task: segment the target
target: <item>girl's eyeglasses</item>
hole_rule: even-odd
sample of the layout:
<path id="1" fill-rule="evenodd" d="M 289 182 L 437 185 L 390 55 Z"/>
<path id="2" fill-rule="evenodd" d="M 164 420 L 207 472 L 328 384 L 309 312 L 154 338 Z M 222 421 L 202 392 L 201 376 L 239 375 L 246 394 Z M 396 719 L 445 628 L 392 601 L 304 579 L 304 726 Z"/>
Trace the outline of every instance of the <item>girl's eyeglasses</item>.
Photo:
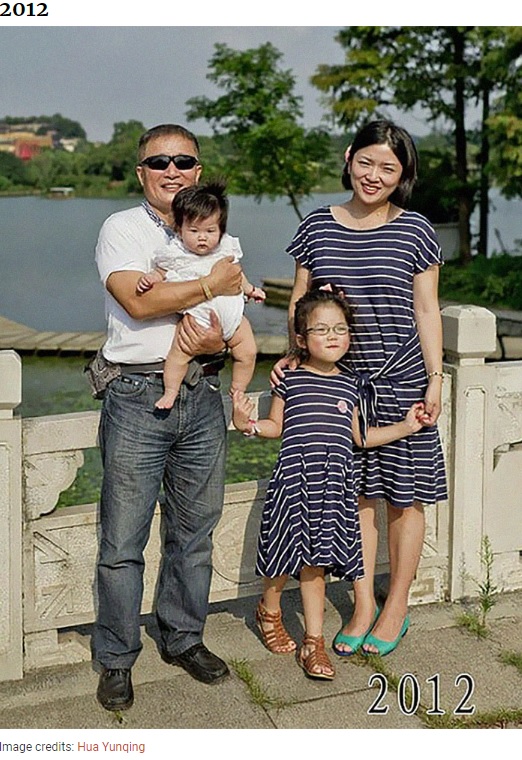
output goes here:
<path id="1" fill-rule="evenodd" d="M 317 325 L 313 327 L 306 329 L 305 334 L 310 334 L 320 336 L 327 336 L 331 331 L 337 335 L 344 335 L 348 333 L 349 329 L 348 325 L 340 323 L 333 326 L 323 325 Z"/>
<path id="2" fill-rule="evenodd" d="M 171 162 L 172 162 L 177 169 L 183 171 L 192 169 L 199 163 L 197 157 L 189 155 L 181 154 L 170 156 L 161 154 L 147 157 L 140 162 L 141 166 L 146 166 L 152 170 L 157 171 L 165 171 Z"/>

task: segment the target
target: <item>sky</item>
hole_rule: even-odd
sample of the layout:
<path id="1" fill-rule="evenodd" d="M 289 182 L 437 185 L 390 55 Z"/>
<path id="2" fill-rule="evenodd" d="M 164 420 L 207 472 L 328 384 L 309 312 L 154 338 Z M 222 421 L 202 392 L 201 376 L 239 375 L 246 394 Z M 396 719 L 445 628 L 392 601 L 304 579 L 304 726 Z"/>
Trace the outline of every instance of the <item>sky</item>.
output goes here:
<path id="1" fill-rule="evenodd" d="M 246 49 L 270 41 L 283 53 L 282 67 L 292 69 L 296 79 L 295 92 L 303 97 L 305 127 L 318 126 L 327 112 L 320 102 L 321 94 L 309 81 L 320 63 L 334 64 L 343 62 L 343 50 L 335 40 L 336 33 L 346 21 L 362 21 L 350 17 L 350 13 L 336 13 L 339 23 L 326 26 L 307 25 L 303 26 L 278 25 L 296 14 L 275 12 L 271 0 L 264 3 L 272 12 L 263 14 L 263 20 L 273 18 L 277 26 L 228 26 L 223 23 L 231 17 L 244 24 L 244 14 L 225 12 L 231 3 L 200 3 L 190 6 L 203 9 L 201 13 L 186 13 L 182 25 L 168 25 L 180 16 L 171 12 L 137 14 L 125 3 L 76 0 L 65 5 L 62 0 L 48 0 L 49 17 L 45 19 L 0 18 L 0 117 L 61 114 L 81 123 L 91 141 L 109 141 L 114 123 L 135 118 L 147 127 L 166 122 L 185 122 L 186 102 L 191 96 L 204 95 L 214 97 L 219 93 L 206 78 L 215 43 L 222 42 L 235 49 Z M 416 135 L 426 134 L 429 128 L 420 112 L 399 116 L 392 110 L 389 115 Z M 208 125 L 200 120 L 189 125 L 197 134 L 211 134 Z M 186 20 L 208 22 L 216 16 L 220 25 L 191 26 Z M 148 0 L 146 8 L 172 8 L 171 4 Z M 148 24 L 164 21 L 164 26 L 133 25 L 136 21 Z M 204 12 L 206 7 L 221 8 L 222 12 Z M 328 24 L 332 19 L 315 11 Z M 70 17 L 71 5 L 76 14 Z M 307 16 L 300 13 L 299 22 Z"/>
<path id="2" fill-rule="evenodd" d="M 319 102 L 320 93 L 308 83 L 319 63 L 340 63 L 343 59 L 341 46 L 333 40 L 337 29 L 332 27 L 78 27 L 0 28 L 0 118 L 6 115 L 23 116 L 58 113 L 80 122 L 86 131 L 89 140 L 110 140 L 114 122 L 138 119 L 147 127 L 160 123 L 185 121 L 186 101 L 194 95 L 215 96 L 218 91 L 206 78 L 215 43 L 222 42 L 235 49 L 256 47 L 270 40 L 284 55 L 282 65 L 293 70 L 296 80 L 296 92 L 304 97 L 304 120 L 307 126 L 319 125 L 324 111 Z M 199 133 L 210 133 L 205 122 L 193 122 L 192 127 Z"/>

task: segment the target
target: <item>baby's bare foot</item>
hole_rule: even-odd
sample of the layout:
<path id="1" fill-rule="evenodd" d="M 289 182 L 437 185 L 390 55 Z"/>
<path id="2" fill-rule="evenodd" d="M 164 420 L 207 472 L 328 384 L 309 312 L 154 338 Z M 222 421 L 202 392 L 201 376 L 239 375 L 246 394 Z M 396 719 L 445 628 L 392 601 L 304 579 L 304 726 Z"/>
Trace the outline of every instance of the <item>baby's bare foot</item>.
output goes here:
<path id="1" fill-rule="evenodd" d="M 159 409 L 171 409 L 173 406 L 177 396 L 177 394 L 165 394 L 155 403 L 155 407 Z"/>

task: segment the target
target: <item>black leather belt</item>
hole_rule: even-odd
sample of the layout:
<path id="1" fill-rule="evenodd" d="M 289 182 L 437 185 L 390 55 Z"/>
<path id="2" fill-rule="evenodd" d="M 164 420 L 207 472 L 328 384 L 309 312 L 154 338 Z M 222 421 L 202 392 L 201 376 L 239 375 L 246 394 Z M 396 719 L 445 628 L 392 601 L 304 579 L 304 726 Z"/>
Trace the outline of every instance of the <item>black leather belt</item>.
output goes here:
<path id="1" fill-rule="evenodd" d="M 218 375 L 219 371 L 224 368 L 225 363 L 223 359 L 219 361 L 201 365 L 203 376 Z"/>
<path id="2" fill-rule="evenodd" d="M 226 353 L 221 354 L 200 356 L 196 357 L 195 361 L 200 364 L 203 376 L 217 375 L 224 366 Z M 165 362 L 160 360 L 160 362 L 139 364 L 120 364 L 122 374 L 163 374 Z"/>
<path id="3" fill-rule="evenodd" d="M 135 374 L 142 374 L 163 373 L 165 362 L 161 361 L 162 362 L 139 364 L 122 364 L 120 365 L 122 373 Z"/>

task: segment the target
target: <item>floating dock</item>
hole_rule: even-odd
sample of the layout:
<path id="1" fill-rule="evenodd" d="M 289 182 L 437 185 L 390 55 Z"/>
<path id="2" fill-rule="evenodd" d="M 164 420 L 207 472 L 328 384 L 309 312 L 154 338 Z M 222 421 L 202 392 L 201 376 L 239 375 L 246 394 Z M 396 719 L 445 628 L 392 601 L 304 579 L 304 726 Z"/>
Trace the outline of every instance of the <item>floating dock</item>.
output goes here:
<path id="1" fill-rule="evenodd" d="M 42 332 L 0 316 L 0 350 L 12 349 L 23 354 L 60 354 L 67 355 L 90 354 L 96 352 L 105 342 L 106 336 L 104 332 Z M 268 335 L 260 334 L 255 336 L 259 355 L 282 355 L 286 352 L 287 344 L 287 336 Z"/>
<path id="2" fill-rule="evenodd" d="M 39 331 L 0 316 L 0 350 L 11 349 L 24 353 L 78 354 L 96 352 L 105 340 L 105 332 L 61 332 Z"/>

